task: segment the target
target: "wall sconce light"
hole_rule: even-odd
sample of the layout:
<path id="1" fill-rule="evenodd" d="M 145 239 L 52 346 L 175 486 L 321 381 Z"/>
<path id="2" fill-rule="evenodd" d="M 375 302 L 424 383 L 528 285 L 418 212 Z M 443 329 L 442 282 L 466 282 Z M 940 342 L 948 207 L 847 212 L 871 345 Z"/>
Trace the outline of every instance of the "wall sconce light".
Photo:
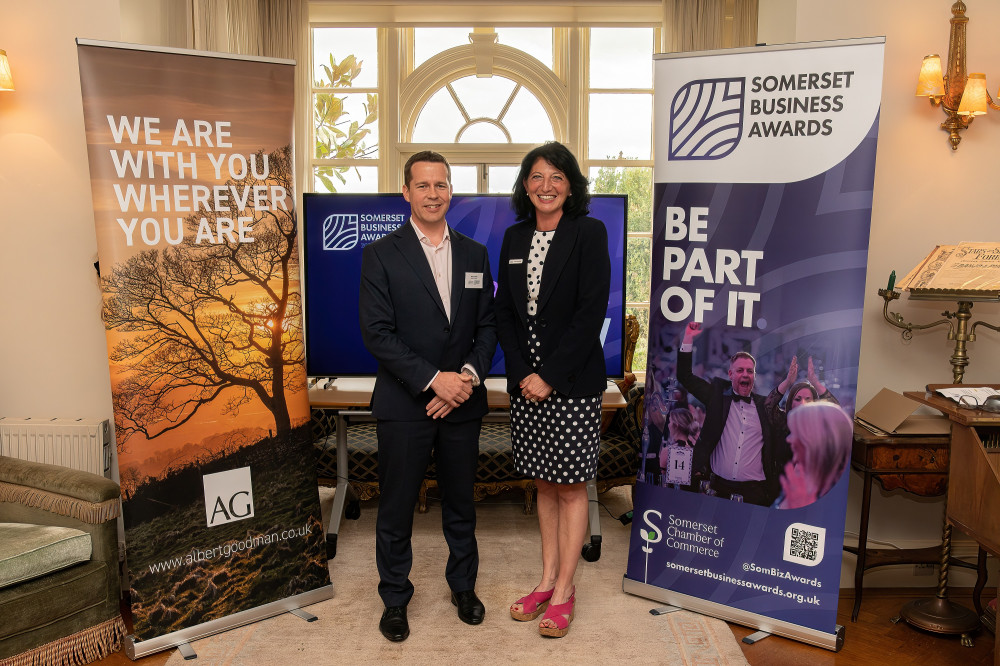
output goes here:
<path id="1" fill-rule="evenodd" d="M 961 140 L 960 131 L 967 129 L 976 116 L 986 114 L 988 106 L 996 110 L 1000 110 L 986 89 L 985 74 L 977 73 L 966 75 L 966 59 L 967 45 L 966 32 L 969 19 L 965 14 L 966 6 L 962 0 L 958 0 L 951 6 L 952 13 L 947 65 L 947 71 L 943 74 L 939 55 L 928 55 L 923 60 L 915 95 L 928 97 L 933 105 L 941 105 L 947 117 L 940 127 L 948 132 L 952 149 L 956 150 Z"/>
<path id="2" fill-rule="evenodd" d="M 13 80 L 9 64 L 5 50 L 0 49 L 0 91 L 13 91 L 14 89 Z"/>

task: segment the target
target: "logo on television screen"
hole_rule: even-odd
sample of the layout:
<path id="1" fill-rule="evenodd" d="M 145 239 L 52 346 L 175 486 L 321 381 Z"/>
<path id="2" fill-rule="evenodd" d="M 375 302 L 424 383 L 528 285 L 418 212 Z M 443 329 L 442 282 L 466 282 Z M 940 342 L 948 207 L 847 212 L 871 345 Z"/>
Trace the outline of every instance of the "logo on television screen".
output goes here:
<path id="1" fill-rule="evenodd" d="M 359 241 L 359 216 L 355 214 L 332 214 L 324 220 L 322 227 L 323 250 L 339 251 L 354 249 Z"/>
<path id="2" fill-rule="evenodd" d="M 741 77 L 706 79 L 691 81 L 680 88 L 674 96 L 670 111 L 669 148 L 669 159 L 681 161 L 692 160 L 716 160 L 724 158 L 735 150 L 742 135 L 744 109 L 745 79 Z"/>
<path id="3" fill-rule="evenodd" d="M 203 475 L 203 480 L 207 525 L 210 527 L 254 517 L 253 493 L 250 466 L 223 472 Z"/>

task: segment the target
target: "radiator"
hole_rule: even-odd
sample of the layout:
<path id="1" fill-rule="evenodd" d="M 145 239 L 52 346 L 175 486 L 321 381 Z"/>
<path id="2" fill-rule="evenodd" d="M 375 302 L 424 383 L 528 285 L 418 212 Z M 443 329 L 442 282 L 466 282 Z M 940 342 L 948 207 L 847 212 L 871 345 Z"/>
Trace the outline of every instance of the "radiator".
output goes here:
<path id="1" fill-rule="evenodd" d="M 58 419 L 0 417 L 0 455 L 72 468 L 110 477 L 111 457 L 111 441 L 109 420 L 105 419 Z"/>

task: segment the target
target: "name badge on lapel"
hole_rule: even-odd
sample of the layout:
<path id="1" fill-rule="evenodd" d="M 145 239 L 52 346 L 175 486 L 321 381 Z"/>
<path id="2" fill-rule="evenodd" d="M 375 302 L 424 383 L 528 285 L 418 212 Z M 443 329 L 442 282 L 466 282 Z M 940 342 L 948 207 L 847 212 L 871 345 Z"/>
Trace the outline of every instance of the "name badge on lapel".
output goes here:
<path id="1" fill-rule="evenodd" d="M 483 286 L 483 272 L 466 272 L 465 277 L 465 288 L 476 289 L 481 289 Z"/>
<path id="2" fill-rule="evenodd" d="M 523 259 L 517 258 L 519 259 L 510 259 L 509 262 L 510 265 L 518 265 L 523 263 Z"/>

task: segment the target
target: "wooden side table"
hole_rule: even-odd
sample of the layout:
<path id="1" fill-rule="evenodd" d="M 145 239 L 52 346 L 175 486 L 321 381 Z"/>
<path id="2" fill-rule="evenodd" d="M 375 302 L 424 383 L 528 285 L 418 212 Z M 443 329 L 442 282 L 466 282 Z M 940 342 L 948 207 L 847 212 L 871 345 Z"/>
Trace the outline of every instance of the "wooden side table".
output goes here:
<path id="1" fill-rule="evenodd" d="M 918 496 L 927 497 L 940 496 L 946 494 L 949 467 L 950 435 L 886 436 L 876 435 L 855 423 L 851 466 L 862 473 L 864 479 L 858 547 L 845 546 L 844 550 L 857 555 L 855 574 L 855 599 L 851 618 L 854 622 L 858 615 L 862 598 L 864 573 L 869 569 L 885 565 L 939 563 L 941 559 L 941 546 L 912 549 L 867 548 L 867 543 L 872 484 L 875 479 L 885 491 L 900 489 Z M 950 565 L 972 568 L 977 566 L 950 557 Z"/>

